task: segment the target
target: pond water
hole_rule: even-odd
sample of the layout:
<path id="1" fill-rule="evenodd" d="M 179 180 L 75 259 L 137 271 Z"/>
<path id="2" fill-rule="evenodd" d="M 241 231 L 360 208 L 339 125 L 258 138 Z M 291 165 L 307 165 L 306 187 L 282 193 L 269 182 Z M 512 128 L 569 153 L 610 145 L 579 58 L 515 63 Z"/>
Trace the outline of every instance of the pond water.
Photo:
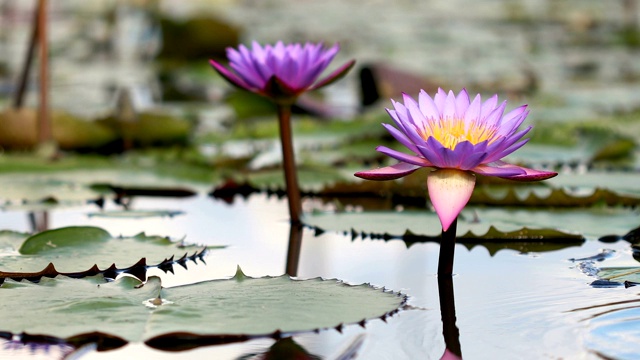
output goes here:
<path id="1" fill-rule="evenodd" d="M 607 266 L 637 266 L 627 242 L 603 243 L 592 237 L 581 246 L 571 246 L 557 251 L 526 253 L 505 249 L 492 255 L 481 245 L 470 248 L 457 244 L 453 283 L 454 298 L 444 298 L 448 305 L 454 304 L 461 351 L 465 359 L 503 358 L 536 359 L 559 359 L 638 358 L 640 351 L 635 345 L 640 338 L 638 332 L 638 289 L 633 287 L 595 288 L 589 285 L 594 279 L 578 268 L 579 261 L 571 261 L 600 253 L 602 249 L 615 250 L 614 255 L 605 260 Z M 314 231 L 304 229 L 297 263 L 297 278 L 304 279 L 317 277 L 341 279 L 351 284 L 369 283 L 409 295 L 409 308 L 383 321 L 378 319 L 369 321 L 365 328 L 355 325 L 345 327 L 341 333 L 334 329 L 294 336 L 294 340 L 311 354 L 334 360 L 353 343 L 360 344 L 357 359 L 440 359 L 445 349 L 436 271 L 439 247 L 438 243 L 416 243 L 409 247 L 401 240 L 374 240 L 357 238 L 331 231 L 316 235 Z M 210 279 L 232 277 L 239 265 L 248 276 L 282 275 L 287 267 L 290 230 L 285 200 L 255 194 L 247 199 L 238 199 L 231 205 L 201 193 L 197 196 L 185 199 L 135 198 L 131 206 L 136 209 L 160 209 L 179 210 L 185 213 L 170 218 L 118 219 L 86 216 L 97 209 L 94 205 L 57 209 L 48 214 L 48 227 L 53 228 L 74 225 L 90 225 L 102 227 L 114 235 L 156 234 L 208 245 L 229 245 L 224 250 L 211 250 L 206 257 L 206 265 L 189 266 L 189 270 L 177 269 L 175 275 L 161 273 L 164 285 L 171 286 Z M 86 351 L 80 354 L 82 359 L 145 358 L 165 359 L 199 358 L 236 359 L 264 351 L 275 342 L 269 338 L 231 345 L 211 346 L 180 352 L 168 352 L 153 350 L 141 344 L 130 344 L 120 349 L 104 352 Z M 22 211 L 4 211 L 0 217 L 0 229 L 31 231 L 27 213 Z M 27 356 L 28 350 L 14 351 L 3 345 L 0 357 L 55 358 L 56 352 L 35 351 L 35 355 Z M 619 229 L 622 235 L 630 229 Z"/>
<path id="2" fill-rule="evenodd" d="M 407 244 L 399 239 L 379 240 L 328 230 L 321 234 L 303 228 L 298 252 L 290 247 L 291 234 L 286 201 L 258 193 L 230 204 L 206 195 L 208 190 L 198 186 L 199 195 L 185 199 L 135 197 L 132 209 L 182 211 L 178 216 L 135 219 L 88 216 L 99 209 L 94 205 L 62 207 L 47 212 L 46 228 L 85 225 L 102 227 L 112 234 L 129 236 L 144 232 L 200 244 L 229 246 L 206 254 L 206 264 L 190 265 L 188 271 L 176 266 L 176 274 L 155 273 L 163 278 L 163 285 L 172 286 L 234 276 L 239 265 L 247 276 L 258 277 L 295 273 L 298 279 L 333 278 L 352 284 L 367 283 L 409 295 L 409 307 L 385 320 L 371 319 L 364 328 L 356 325 L 294 336 L 295 342 L 312 354 L 328 359 L 346 359 L 350 349 L 357 349 L 357 359 L 441 359 L 446 347 L 460 346 L 464 359 L 640 359 L 640 301 L 638 287 L 591 287 L 595 277 L 586 274 L 597 267 L 638 266 L 627 241 L 601 242 L 598 237 L 612 233 L 621 235 L 638 226 L 636 209 L 621 208 L 619 217 L 574 212 L 570 229 L 588 237 L 582 245 L 565 246 L 553 251 L 525 252 L 509 248 L 494 252 L 484 245 L 466 246 L 457 244 L 452 291 L 436 277 L 439 247 L 435 242 Z M 160 1 L 163 13 L 185 18 L 209 13 L 243 28 L 242 41 L 314 41 L 339 42 L 342 46 L 336 65 L 355 57 L 360 65 L 382 62 L 453 88 L 467 87 L 506 93 L 526 90 L 526 73 L 533 71 L 538 87 L 535 94 L 513 95 L 532 105 L 531 121 L 571 123 L 640 108 L 638 46 L 622 46 L 618 35 L 628 2 L 509 0 L 489 0 L 480 6 L 467 0 L 441 2 L 408 0 L 391 2 L 371 0 L 364 3 L 329 0 L 320 2 L 276 0 L 165 1 Z M 113 110 L 111 86 L 138 86 L 146 91 L 155 87 L 157 74 L 149 62 L 135 62 L 123 55 L 117 60 L 84 54 L 86 39 L 69 34 L 83 32 L 75 17 L 89 19 L 89 11 L 78 16 L 68 9 L 76 2 L 54 4 L 52 48 L 56 49 L 52 77 L 52 105 L 89 117 Z M 181 352 L 162 352 L 137 343 L 102 353 L 86 348 L 74 358 L 91 359 L 138 358 L 171 359 L 211 358 L 222 359 L 253 359 L 273 345 L 274 339 L 260 339 L 235 344 L 203 347 Z M 605 174 L 595 180 L 578 170 L 564 169 L 562 175 L 548 182 L 554 186 L 589 191 L 602 185 L 638 196 L 637 172 Z M 544 145 L 530 144 L 519 152 L 529 164 L 584 164 L 591 155 L 592 143 L 573 148 Z M 30 28 L 27 21 L 8 24 L 2 38 L 0 57 L 14 70 L 20 66 Z M 350 117 L 357 109 L 357 71 L 353 71 L 324 94 L 327 102 Z M 0 339 L 0 358 L 59 359 L 62 348 L 21 347 Z M 33 231 L 28 211 L 6 208 L 0 215 L 0 230 Z M 265 168 L 278 162 L 275 149 L 253 160 L 251 169 Z M 230 117 L 227 105 L 213 101 L 202 108 L 214 117 Z M 216 101 L 224 90 L 218 77 L 204 87 Z M 456 323 L 442 320 L 441 308 L 451 310 L 454 304 Z M 223 151 L 230 153 L 246 149 L 247 144 L 225 143 Z M 611 255 L 602 261 L 570 260 L 587 258 L 605 251 Z M 331 211 L 307 199 L 306 210 Z M 619 132 L 638 140 L 628 122 Z M 528 214 L 512 211 L 512 216 L 526 225 Z M 549 211 L 539 223 L 550 224 L 554 213 Z M 250 139 L 248 145 L 263 148 L 262 144 Z M 109 201 L 105 209 L 121 209 Z M 36 104 L 34 92 L 27 103 Z"/>

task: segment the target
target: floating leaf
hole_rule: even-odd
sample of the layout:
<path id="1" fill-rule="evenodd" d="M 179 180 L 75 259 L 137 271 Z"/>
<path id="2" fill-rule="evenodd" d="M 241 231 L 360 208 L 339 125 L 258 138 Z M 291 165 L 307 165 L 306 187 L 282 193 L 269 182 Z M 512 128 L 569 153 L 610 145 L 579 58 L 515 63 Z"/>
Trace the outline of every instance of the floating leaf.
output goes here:
<path id="1" fill-rule="evenodd" d="M 194 190 L 180 187 L 155 187 L 151 186 L 147 187 L 126 187 L 109 184 L 98 183 L 90 185 L 91 189 L 98 192 L 104 192 L 109 191 L 114 193 L 118 197 L 148 196 L 159 197 L 172 197 L 176 198 L 189 197 L 193 196 L 197 194 Z"/>
<path id="2" fill-rule="evenodd" d="M 541 196 L 532 191 L 527 196 L 519 196 L 515 188 L 509 187 L 505 195 L 498 197 L 490 196 L 486 188 L 478 188 L 473 194 L 470 200 L 470 204 L 476 204 L 502 206 L 518 206 L 541 207 L 587 207 L 599 204 L 605 204 L 609 206 L 621 205 L 624 206 L 636 206 L 640 204 L 640 197 L 634 196 L 627 196 L 619 194 L 607 189 L 598 188 L 594 189 L 590 195 L 576 195 L 571 193 L 565 188 L 553 189 L 545 196 Z"/>
<path id="3" fill-rule="evenodd" d="M 50 174 L 12 174 L 8 175 L 0 175 L 0 198 L 14 201 L 7 203 L 7 206 L 17 206 L 25 202 L 36 203 L 49 203 L 46 205 L 53 205 L 50 200 L 54 199 L 56 203 L 62 202 L 76 204 L 81 204 L 87 200 L 96 198 L 100 195 L 93 191 L 87 186 L 85 186 L 72 179 L 61 176 L 60 177 Z"/>
<path id="4" fill-rule="evenodd" d="M 154 266 L 167 265 L 176 262 L 185 267 L 188 260 L 194 261 L 202 256 L 204 250 L 201 246 L 185 245 L 180 242 L 175 242 L 168 238 L 157 236 L 148 236 L 142 233 L 132 237 L 114 237 L 99 227 L 68 227 L 44 231 L 25 239 L 18 247 L 12 248 L 5 247 L 4 255 L 0 257 L 0 278 L 10 277 L 14 278 L 35 277 L 40 273 L 48 275 L 55 275 L 58 271 L 62 273 L 82 273 L 89 269 L 95 272 L 100 268 L 104 270 L 109 268 L 111 272 L 129 267 L 146 267 L 147 260 Z M 11 241 L 10 245 L 15 246 L 17 242 L 17 234 L 6 233 L 4 238 Z M 188 257 L 188 253 L 195 254 Z"/>
<path id="5" fill-rule="evenodd" d="M 628 282 L 633 283 L 640 284 L 640 267 L 637 266 L 633 267 L 617 267 L 601 268 L 597 275 L 601 279 L 621 283 Z"/>
<path id="6" fill-rule="evenodd" d="M 151 277 L 143 287 L 139 280 L 131 278 L 120 278 L 108 284 L 99 276 L 78 280 L 60 276 L 54 279 L 44 278 L 38 283 L 6 281 L 0 289 L 0 332 L 41 334 L 69 340 L 77 345 L 79 341 L 95 340 L 95 336 L 133 342 L 145 341 L 151 347 L 170 349 L 179 342 L 182 348 L 260 337 L 282 338 L 296 333 L 333 328 L 340 330 L 347 324 L 364 324 L 368 319 L 383 318 L 394 314 L 405 306 L 407 298 L 403 295 L 375 288 L 367 284 L 353 286 L 334 280 L 313 279 L 307 280 L 294 280 L 287 276 L 256 278 L 247 277 L 240 272 L 230 280 L 214 280 L 164 289 L 158 277 Z M 29 311 L 18 311 L 25 303 L 29 304 Z"/>
<path id="7" fill-rule="evenodd" d="M 605 209 L 561 211 L 521 210 L 467 207 L 462 213 L 458 222 L 458 241 L 467 244 L 486 244 L 498 248 L 488 243 L 528 243 L 543 250 L 555 250 L 558 246 L 547 246 L 553 244 L 564 246 L 581 243 L 585 237 L 598 238 L 614 233 L 622 233 L 638 224 L 637 215 L 634 211 Z M 380 211 L 374 212 L 312 213 L 305 216 L 304 223 L 319 232 L 333 231 L 351 234 L 352 238 L 359 237 L 368 237 L 376 239 L 402 239 L 408 243 L 440 240 L 441 226 L 435 213 L 426 211 Z M 518 249 L 525 249 L 519 244 Z"/>
<path id="8" fill-rule="evenodd" d="M 501 185 L 485 185 L 476 187 L 469 202 L 470 205 L 534 207 L 589 207 L 597 205 L 620 206 L 640 206 L 640 196 L 621 193 L 602 187 L 588 189 L 572 190 L 566 187 L 552 188 L 537 186 L 523 186 L 519 184 L 505 183 L 503 180 Z M 309 186 L 301 192 L 304 196 L 320 198 L 345 204 L 360 205 L 368 209 L 391 209 L 397 206 L 405 206 L 423 208 L 428 201 L 424 181 L 418 181 L 419 176 L 409 176 L 399 181 L 377 182 L 373 181 L 357 182 L 349 182 L 339 181 L 315 190 L 313 186 Z M 279 174 L 272 174 L 274 178 L 268 177 L 263 173 L 264 178 L 257 183 L 253 182 L 233 182 L 232 187 L 227 183 L 220 186 L 210 194 L 215 197 L 230 198 L 236 195 L 246 197 L 252 193 L 286 194 L 285 188 L 278 185 L 272 186 L 281 182 Z M 252 180 L 258 179 L 259 175 L 255 175 Z M 600 186 L 608 184 L 603 180 Z M 486 181 L 482 177 L 479 182 Z M 317 177 L 315 181 L 323 179 Z"/>
<path id="9" fill-rule="evenodd" d="M 492 226 L 502 232 L 508 232 L 519 231 L 524 228 L 535 229 L 553 229 L 568 233 L 570 237 L 577 235 L 592 238 L 599 238 L 606 235 L 625 233 L 631 228 L 636 227 L 638 222 L 637 212 L 631 210 L 619 209 L 537 210 L 486 208 L 467 207 L 462 212 L 458 222 L 458 229 L 457 233 L 461 235 L 471 230 L 474 234 L 486 234 Z M 325 213 L 310 213 L 305 216 L 305 224 L 330 231 L 347 232 L 351 231 L 368 233 L 401 235 L 408 231 L 414 234 L 423 234 L 429 236 L 439 236 L 441 231 L 441 225 L 435 213 L 430 211 L 407 210 L 403 211 L 384 211 Z"/>
<path id="10" fill-rule="evenodd" d="M 138 218 L 161 217 L 172 217 L 183 214 L 185 213 L 181 211 L 169 210 L 137 210 L 114 210 L 97 212 L 93 212 L 88 214 L 89 217 L 121 218 Z"/>
<path id="11" fill-rule="evenodd" d="M 581 173 L 577 172 L 563 173 L 560 176 L 544 181 L 548 184 L 554 187 L 565 187 L 575 189 L 586 189 L 590 190 L 595 188 L 608 189 L 618 194 L 640 196 L 640 183 L 638 180 L 638 173 L 634 172 L 609 171 L 605 172 L 601 171 L 589 171 L 591 172 Z M 615 182 L 610 180 L 615 178 Z"/>

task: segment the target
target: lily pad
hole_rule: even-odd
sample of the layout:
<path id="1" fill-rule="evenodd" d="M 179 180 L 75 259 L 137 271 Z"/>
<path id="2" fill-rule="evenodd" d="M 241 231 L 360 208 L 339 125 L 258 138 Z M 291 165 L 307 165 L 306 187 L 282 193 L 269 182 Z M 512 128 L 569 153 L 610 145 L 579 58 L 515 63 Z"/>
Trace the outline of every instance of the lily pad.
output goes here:
<path id="1" fill-rule="evenodd" d="M 174 197 L 188 197 L 196 195 L 198 190 L 198 185 L 190 182 L 189 187 L 185 187 L 185 183 L 166 177 L 161 177 L 149 172 L 135 171 L 128 171 L 85 169 L 75 171 L 38 173 L 0 174 L 0 199 L 5 201 L 3 208 L 9 210 L 46 210 L 58 207 L 83 205 L 101 198 L 112 196 L 118 199 L 136 196 Z"/>
<path id="2" fill-rule="evenodd" d="M 239 271 L 231 280 L 214 280 L 171 288 L 162 288 L 160 278 L 152 277 L 144 285 L 136 279 L 123 277 L 107 284 L 101 276 L 82 279 L 73 279 L 61 276 L 52 279 L 44 278 L 38 283 L 6 281 L 0 290 L 0 332 L 40 334 L 52 336 L 76 343 L 101 333 L 103 338 L 118 338 L 128 342 L 146 342 L 149 346 L 163 348 L 177 340 L 187 340 L 181 346 L 196 346 L 220 341 L 226 337 L 231 339 L 265 337 L 279 338 L 302 332 L 333 328 L 339 329 L 348 324 L 363 324 L 369 319 L 389 317 L 403 308 L 407 299 L 404 295 L 376 288 L 368 284 L 348 285 L 337 280 L 312 279 L 308 280 L 294 280 L 287 276 L 256 278 L 247 277 Z M 14 311 L 23 307 L 25 303 L 29 304 L 29 311 Z"/>
<path id="3" fill-rule="evenodd" d="M 608 189 L 622 195 L 640 195 L 640 183 L 638 180 L 638 174 L 634 172 L 619 172 L 621 171 L 598 172 L 594 171 L 585 173 L 567 173 L 545 181 L 547 183 L 555 187 L 568 187 L 574 189 L 590 189 L 599 188 Z M 615 182 L 610 180 L 615 178 Z"/>
<path id="4" fill-rule="evenodd" d="M 168 238 L 157 236 L 148 236 L 142 233 L 132 237 L 114 237 L 101 228 L 80 226 L 47 230 L 27 238 L 24 234 L 23 242 L 18 246 L 17 241 L 20 235 L 16 234 L 4 233 L 3 239 L 6 244 L 0 257 L 0 278 L 13 277 L 26 277 L 20 274 L 37 274 L 51 264 L 55 266 L 56 271 L 63 273 L 77 273 L 92 268 L 108 269 L 111 265 L 114 269 L 121 269 L 148 262 L 152 264 L 163 264 L 174 259 L 187 259 L 188 254 L 197 254 L 192 260 L 202 256 L 203 247 L 194 245 L 186 245 L 181 242 L 175 242 Z"/>
<path id="5" fill-rule="evenodd" d="M 113 210 L 97 212 L 93 212 L 88 214 L 89 217 L 121 218 L 127 218 L 134 219 L 138 218 L 161 217 L 172 217 L 183 214 L 185 213 L 181 211 L 169 210 L 137 210 Z"/>
<path id="6" fill-rule="evenodd" d="M 506 242 L 548 241 L 567 242 L 581 242 L 584 237 L 597 238 L 608 235 L 624 233 L 637 225 L 637 214 L 633 211 L 618 209 L 603 209 L 563 211 L 559 210 L 523 210 L 467 207 L 462 213 L 458 222 L 458 238 L 463 242 L 478 242 L 482 240 Z M 437 241 L 441 232 L 441 225 L 436 214 L 429 211 L 415 211 L 398 211 L 323 213 L 312 213 L 304 217 L 305 224 L 321 231 L 334 231 L 378 238 L 402 238 L 411 242 L 416 241 L 418 237 L 423 237 L 423 241 Z"/>
<path id="7" fill-rule="evenodd" d="M 633 283 L 640 284 L 640 267 L 634 266 L 636 267 L 615 267 L 601 268 L 597 275 L 601 279 L 610 281 L 614 281 L 620 283 L 628 282 Z"/>

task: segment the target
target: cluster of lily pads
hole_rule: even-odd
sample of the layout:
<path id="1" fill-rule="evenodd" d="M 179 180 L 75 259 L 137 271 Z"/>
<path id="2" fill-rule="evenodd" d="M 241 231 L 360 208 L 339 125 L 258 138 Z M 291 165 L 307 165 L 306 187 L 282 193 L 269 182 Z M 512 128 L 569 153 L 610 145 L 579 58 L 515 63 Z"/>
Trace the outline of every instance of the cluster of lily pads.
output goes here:
<path id="1" fill-rule="evenodd" d="M 306 171 L 316 174 L 323 171 L 296 163 L 292 138 L 291 108 L 301 94 L 327 85 L 345 75 L 355 64 L 351 60 L 322 80 L 317 80 L 338 52 L 338 45 L 326 48 L 321 44 L 279 44 L 228 49 L 229 68 L 213 60 L 214 69 L 236 86 L 267 98 L 276 104 L 285 180 L 261 181 L 255 175 L 245 182 L 233 178 L 220 183 L 209 195 L 229 201 L 258 192 L 287 198 L 292 226 L 306 226 L 320 233 L 333 230 L 355 237 L 386 240 L 401 239 L 408 244 L 429 241 L 441 242 L 439 276 L 451 278 L 453 270 L 453 247 L 456 241 L 469 246 L 484 245 L 492 253 L 506 247 L 524 252 L 547 251 L 582 242 L 587 238 L 599 238 L 605 241 L 624 239 L 638 245 L 635 215 L 625 210 L 640 203 L 640 189 L 632 182 L 618 190 L 596 189 L 585 195 L 580 188 L 555 187 L 514 185 L 501 179 L 521 181 L 545 180 L 556 175 L 555 169 L 533 170 L 529 164 L 509 164 L 502 160 L 525 144 L 530 127 L 519 130 L 528 113 L 524 106 L 505 113 L 506 105 L 493 96 L 483 102 L 480 94 L 472 100 L 466 90 L 418 94 L 417 99 L 405 94 L 402 103 L 394 101 L 388 113 L 395 126 L 383 124 L 390 137 L 375 129 L 364 131 L 366 142 L 386 142 L 376 149 L 385 156 L 362 155 L 373 170 L 357 171 L 356 176 L 371 180 L 395 180 L 386 182 L 359 182 L 350 177 L 319 187 L 307 186 Z M 300 332 L 343 327 L 352 323 L 364 326 L 368 319 L 385 318 L 407 307 L 407 295 L 364 284 L 356 286 L 325 279 L 296 280 L 289 276 L 249 278 L 239 269 L 234 277 L 163 289 L 162 276 L 176 269 L 207 264 L 207 253 L 224 248 L 203 247 L 156 236 L 117 237 L 100 228 L 77 226 L 26 234 L 9 231 L 0 232 L 0 336 L 9 342 L 70 344 L 72 351 L 90 344 L 107 351 L 131 342 L 142 342 L 157 349 L 175 350 L 268 337 L 281 344 Z M 118 185 L 95 185 L 87 189 L 103 191 L 100 196 L 84 198 L 99 207 L 108 197 L 125 209 L 109 216 L 131 216 L 127 198 L 158 195 L 191 196 L 190 190 L 126 188 Z M 606 227 L 591 229 L 571 224 L 561 211 L 549 215 L 549 209 L 568 208 L 602 219 L 607 216 L 617 219 Z M 612 284 L 633 285 L 639 281 L 636 268 L 606 269 L 596 275 Z M 334 212 L 302 212 L 302 197 L 334 205 Z M 49 197 L 36 203 L 43 208 L 59 206 L 63 200 Z M 346 208 L 383 209 L 388 211 L 374 213 L 350 211 Z M 26 204 L 6 202 L 4 207 L 8 212 Z M 323 314 L 311 323 L 305 320 L 308 313 Z M 15 311 L 28 301 L 31 305 L 28 312 Z M 514 212 L 522 212 L 522 223 L 514 222 Z M 449 356 L 460 357 L 459 349 L 451 351 Z M 103 216 L 105 211 L 96 211 L 92 216 Z M 542 164 L 549 169 L 556 164 Z"/>

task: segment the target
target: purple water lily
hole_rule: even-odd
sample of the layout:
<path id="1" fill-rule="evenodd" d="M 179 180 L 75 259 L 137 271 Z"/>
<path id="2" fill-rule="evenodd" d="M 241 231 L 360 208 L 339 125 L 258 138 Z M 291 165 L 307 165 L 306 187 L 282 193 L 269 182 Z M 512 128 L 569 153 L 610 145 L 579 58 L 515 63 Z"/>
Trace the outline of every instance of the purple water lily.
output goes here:
<path id="1" fill-rule="evenodd" d="M 448 94 L 440 88 L 432 99 L 423 89 L 419 94 L 417 102 L 410 95 L 403 94 L 404 104 L 392 100 L 394 110 L 386 109 L 398 128 L 386 124 L 382 124 L 393 137 L 414 153 L 409 155 L 380 145 L 376 150 L 400 161 L 392 166 L 355 173 L 358 177 L 371 180 L 387 180 L 396 179 L 407 175 L 422 167 L 435 168 L 427 177 L 428 193 L 442 225 L 443 231 L 447 231 L 469 199 L 475 185 L 475 177 L 473 173 L 521 181 L 533 181 L 549 179 L 558 173 L 531 169 L 507 163 L 501 160 L 525 144 L 529 140 L 521 138 L 530 131 L 531 126 L 519 131 L 518 129 L 528 114 L 525 104 L 505 114 L 506 100 L 499 105 L 497 94 L 483 102 L 479 94 L 471 101 L 468 94 L 464 88 L 457 96 L 450 90 Z"/>
<path id="2" fill-rule="evenodd" d="M 227 48 L 227 54 L 230 69 L 211 59 L 210 63 L 217 72 L 231 83 L 238 87 L 264 96 L 279 102 L 293 102 L 303 92 L 320 88 L 330 84 L 345 75 L 354 64 L 354 60 L 348 62 L 343 65 L 321 80 L 316 81 L 339 51 L 339 44 L 326 49 L 322 43 L 286 44 L 280 41 L 273 45 L 261 46 L 258 42 L 253 42 L 251 50 L 242 44 L 237 49 Z"/>
<path id="3" fill-rule="evenodd" d="M 252 43 L 251 50 L 242 44 L 237 49 L 227 48 L 227 54 L 230 69 L 211 59 L 210 63 L 219 74 L 232 84 L 242 89 L 250 91 L 271 99 L 277 106 L 284 167 L 284 172 L 291 223 L 299 224 L 302 213 L 301 201 L 296 172 L 290 120 L 291 114 L 291 107 L 299 96 L 306 91 L 318 89 L 330 84 L 344 76 L 354 64 L 354 60 L 346 63 L 322 79 L 317 80 L 339 51 L 338 44 L 326 49 L 323 44 L 285 44 L 280 41 L 273 45 L 261 45 L 256 42 Z"/>

